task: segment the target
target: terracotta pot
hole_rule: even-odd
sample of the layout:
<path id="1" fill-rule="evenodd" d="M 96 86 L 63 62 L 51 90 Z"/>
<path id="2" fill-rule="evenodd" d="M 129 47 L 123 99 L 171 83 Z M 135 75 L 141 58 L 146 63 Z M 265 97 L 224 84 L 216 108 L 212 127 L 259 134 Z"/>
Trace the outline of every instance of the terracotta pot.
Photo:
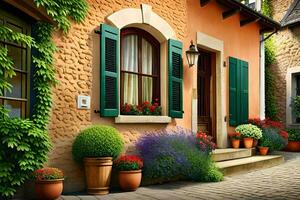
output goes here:
<path id="1" fill-rule="evenodd" d="M 62 192 L 63 188 L 63 180 L 65 179 L 57 179 L 55 180 L 50 180 L 36 181 L 35 184 L 35 189 L 38 199 L 43 200 L 53 200 L 59 198 Z"/>
<path id="2" fill-rule="evenodd" d="M 120 171 L 119 174 L 119 183 L 122 190 L 127 191 L 133 191 L 138 190 L 136 189 L 140 186 L 142 175 L 142 170 L 134 170 L 130 171 Z"/>
<path id="3" fill-rule="evenodd" d="M 258 140 L 257 139 L 253 139 L 253 147 L 256 147 L 258 143 Z"/>
<path id="4" fill-rule="evenodd" d="M 101 195 L 108 194 L 109 192 L 109 188 L 111 176 L 112 166 L 113 162 L 112 161 L 112 157 L 100 157 L 98 158 L 84 158 L 84 163 L 86 179 L 87 188 L 87 192 L 88 194 L 97 195 Z"/>
<path id="5" fill-rule="evenodd" d="M 240 144 L 240 140 L 236 139 L 232 139 L 231 142 L 233 148 L 239 148 Z"/>
<path id="6" fill-rule="evenodd" d="M 285 149 L 287 151 L 296 152 L 300 152 L 300 141 L 288 141 L 288 143 Z"/>
<path id="7" fill-rule="evenodd" d="M 258 147 L 259 149 L 260 154 L 263 155 L 267 155 L 268 153 L 269 147 Z"/>
<path id="8" fill-rule="evenodd" d="M 253 144 L 253 138 L 243 138 L 243 140 L 245 148 L 252 148 Z"/>

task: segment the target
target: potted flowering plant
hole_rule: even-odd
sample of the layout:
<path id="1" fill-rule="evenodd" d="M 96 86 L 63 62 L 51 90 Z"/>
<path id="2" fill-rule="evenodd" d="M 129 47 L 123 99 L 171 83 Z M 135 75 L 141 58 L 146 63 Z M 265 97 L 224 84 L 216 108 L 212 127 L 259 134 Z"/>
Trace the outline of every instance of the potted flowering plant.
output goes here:
<path id="1" fill-rule="evenodd" d="M 229 135 L 228 135 L 231 141 L 232 147 L 235 148 L 239 148 L 240 144 L 241 134 L 238 132 L 232 132 L 234 133 L 229 133 Z"/>
<path id="2" fill-rule="evenodd" d="M 199 132 L 196 134 L 197 142 L 199 145 L 200 150 L 208 154 L 213 151 L 216 147 L 216 145 L 212 140 L 213 138 L 205 133 L 203 132 Z"/>
<path id="3" fill-rule="evenodd" d="M 160 105 L 159 106 L 159 101 L 160 100 L 156 99 L 151 102 L 146 101 L 139 105 L 134 105 L 126 103 L 125 104 L 121 106 L 121 114 L 126 115 L 161 115 L 161 111 L 162 109 Z"/>
<path id="4" fill-rule="evenodd" d="M 300 152 L 300 130 L 296 129 L 289 129 L 288 132 L 288 143 L 285 150 L 290 151 L 296 152 Z"/>
<path id="5" fill-rule="evenodd" d="M 61 194 L 63 189 L 63 185 L 64 175 L 62 171 L 56 168 L 53 168 L 47 167 L 45 168 L 39 169 L 34 172 L 33 176 L 35 180 L 35 190 L 39 199 L 48 200 L 53 200 L 59 198 Z"/>
<path id="6" fill-rule="evenodd" d="M 127 191 L 135 191 L 139 186 L 141 182 L 142 174 L 143 161 L 139 156 L 133 155 L 124 155 L 115 161 L 115 166 L 119 171 L 119 183 L 122 190 Z"/>
<path id="7" fill-rule="evenodd" d="M 256 126 L 252 124 L 244 124 L 236 127 L 235 131 L 240 133 L 243 138 L 243 140 L 245 148 L 252 148 L 253 146 L 253 139 L 259 140 L 262 136 L 262 130 Z"/>

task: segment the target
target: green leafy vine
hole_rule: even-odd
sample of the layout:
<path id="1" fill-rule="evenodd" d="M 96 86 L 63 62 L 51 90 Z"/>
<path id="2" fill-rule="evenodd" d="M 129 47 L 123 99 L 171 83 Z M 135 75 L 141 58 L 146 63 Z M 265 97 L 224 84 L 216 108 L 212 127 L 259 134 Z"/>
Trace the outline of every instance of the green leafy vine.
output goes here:
<path id="1" fill-rule="evenodd" d="M 9 118 L 8 111 L 4 106 L 0 106 L 0 138 L 1 142 L 0 149 L 0 198 L 6 199 L 10 198 L 16 193 L 16 189 L 26 181 L 34 170 L 41 167 L 47 160 L 47 154 L 51 148 L 51 144 L 48 133 L 46 131 L 52 104 L 52 94 L 51 89 L 56 83 L 53 56 L 56 50 L 56 48 L 51 36 L 54 29 L 52 25 L 42 22 L 38 22 L 33 25 L 33 35 L 30 36 L 15 32 L 7 27 L 0 25 L 0 41 L 8 41 L 26 45 L 32 49 L 33 75 L 33 87 L 35 98 L 32 119 Z M 37 6 L 43 6 L 56 23 L 58 27 L 67 33 L 71 25 L 70 19 L 74 20 L 78 23 L 83 21 L 87 13 L 87 5 L 86 0 L 68 0 L 70 1 L 60 0 L 55 1 L 49 0 L 34 0 Z M 13 86 L 9 83 L 11 78 L 16 75 L 13 65 L 13 61 L 8 55 L 8 49 L 0 45 L 0 96 L 4 96 L 3 91 L 11 91 Z"/>
<path id="2" fill-rule="evenodd" d="M 265 112 L 267 117 L 274 121 L 278 120 L 278 111 L 277 100 L 274 92 L 275 90 L 275 80 L 274 76 L 271 71 L 270 67 L 275 61 L 276 60 L 275 56 L 275 51 L 276 49 L 274 40 L 272 37 L 265 41 Z M 262 9 L 262 13 L 267 16 L 271 18 L 272 18 L 273 14 L 273 8 L 271 0 L 263 0 Z"/>

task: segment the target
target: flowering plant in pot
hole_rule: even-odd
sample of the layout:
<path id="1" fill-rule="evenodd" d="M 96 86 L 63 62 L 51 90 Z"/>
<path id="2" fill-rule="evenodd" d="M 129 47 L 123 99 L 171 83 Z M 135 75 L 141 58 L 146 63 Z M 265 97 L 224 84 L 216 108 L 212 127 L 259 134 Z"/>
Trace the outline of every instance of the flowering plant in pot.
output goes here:
<path id="1" fill-rule="evenodd" d="M 285 150 L 290 151 L 296 152 L 300 152 L 300 130 L 298 129 L 289 129 L 288 132 L 288 143 Z"/>
<path id="2" fill-rule="evenodd" d="M 86 177 L 87 191 L 89 194 L 100 195 L 107 194 L 109 190 L 113 159 L 117 158 L 122 151 L 124 147 L 124 143 L 119 132 L 115 128 L 108 126 L 100 125 L 92 126 L 82 131 L 76 138 L 73 144 L 72 151 L 74 160 L 80 163 L 83 162 L 84 164 Z"/>
<path id="3" fill-rule="evenodd" d="M 135 105 L 126 103 L 125 104 L 121 106 L 121 114 L 126 115 L 161 115 L 162 108 L 159 104 L 159 100 L 157 99 L 156 99 L 151 102 L 146 101 L 139 105 Z"/>
<path id="4" fill-rule="evenodd" d="M 35 190 L 39 199 L 48 200 L 53 200 L 59 198 L 61 194 L 63 189 L 63 185 L 64 175 L 62 171 L 56 168 L 47 167 L 45 168 L 39 169 L 35 171 L 34 170 L 33 177 L 35 180 Z"/>
<path id="5" fill-rule="evenodd" d="M 238 132 L 232 132 L 234 133 L 229 133 L 228 135 L 231 141 L 232 147 L 235 148 L 239 148 L 240 144 L 241 134 Z"/>
<path id="6" fill-rule="evenodd" d="M 259 140 L 262 136 L 262 130 L 256 126 L 252 124 L 244 124 L 236 127 L 235 131 L 240 133 L 243 138 L 245 148 L 252 148 L 253 144 L 253 139 Z"/>
<path id="7" fill-rule="evenodd" d="M 118 159 L 114 161 L 115 166 L 119 171 L 119 183 L 122 190 L 127 191 L 135 191 L 139 186 L 141 182 L 142 174 L 143 160 L 139 156 L 133 155 L 123 155 Z"/>

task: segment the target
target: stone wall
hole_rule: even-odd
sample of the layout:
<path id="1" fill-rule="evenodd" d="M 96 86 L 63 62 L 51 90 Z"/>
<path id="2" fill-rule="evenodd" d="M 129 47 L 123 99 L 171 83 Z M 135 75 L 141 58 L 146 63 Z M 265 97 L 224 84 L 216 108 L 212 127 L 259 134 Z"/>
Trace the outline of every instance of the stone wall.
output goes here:
<path id="1" fill-rule="evenodd" d="M 283 29 L 273 36 L 275 42 L 276 50 L 276 62 L 272 65 L 271 70 L 274 75 L 275 81 L 275 90 L 274 92 L 276 97 L 279 110 L 278 116 L 280 120 L 285 123 L 286 121 L 286 77 L 287 69 L 293 67 L 300 66 L 300 52 L 299 31 L 296 29 Z M 276 21 L 281 21 L 290 6 L 294 0 L 275 0 L 271 3 L 273 3 L 274 12 L 274 16 L 273 16 Z"/>
<path id="2" fill-rule="evenodd" d="M 99 100 L 99 93 L 94 84 L 98 84 L 99 76 L 99 67 L 97 59 L 99 60 L 99 54 L 95 54 L 99 46 L 99 35 L 93 31 L 102 23 L 106 23 L 105 18 L 109 15 L 124 8 L 139 8 L 141 3 L 144 3 L 152 6 L 153 11 L 169 23 L 176 33 L 177 38 L 181 40 L 185 37 L 187 20 L 186 15 L 186 0 L 146 0 L 142 1 L 138 0 L 127 1 L 123 0 L 88 0 L 89 6 L 88 14 L 85 20 L 82 24 L 73 24 L 68 34 L 66 35 L 59 31 L 54 34 L 53 37 L 58 48 L 55 58 L 57 75 L 59 83 L 53 90 L 53 108 L 49 128 L 49 132 L 53 144 L 53 148 L 49 155 L 49 160 L 48 165 L 58 167 L 63 169 L 66 175 L 65 188 L 64 192 L 79 191 L 84 189 L 84 177 L 82 167 L 73 161 L 71 152 L 72 144 L 76 135 L 85 127 L 92 124 L 106 124 L 114 126 L 122 132 L 127 147 L 134 143 L 143 131 L 161 129 L 167 126 L 174 126 L 176 122 L 166 125 L 116 125 L 113 118 L 100 118 L 99 114 L 94 112 L 94 110 L 99 110 Z M 76 99 L 78 95 L 87 95 L 91 96 L 92 106 L 90 110 L 78 110 L 76 106 Z"/>

